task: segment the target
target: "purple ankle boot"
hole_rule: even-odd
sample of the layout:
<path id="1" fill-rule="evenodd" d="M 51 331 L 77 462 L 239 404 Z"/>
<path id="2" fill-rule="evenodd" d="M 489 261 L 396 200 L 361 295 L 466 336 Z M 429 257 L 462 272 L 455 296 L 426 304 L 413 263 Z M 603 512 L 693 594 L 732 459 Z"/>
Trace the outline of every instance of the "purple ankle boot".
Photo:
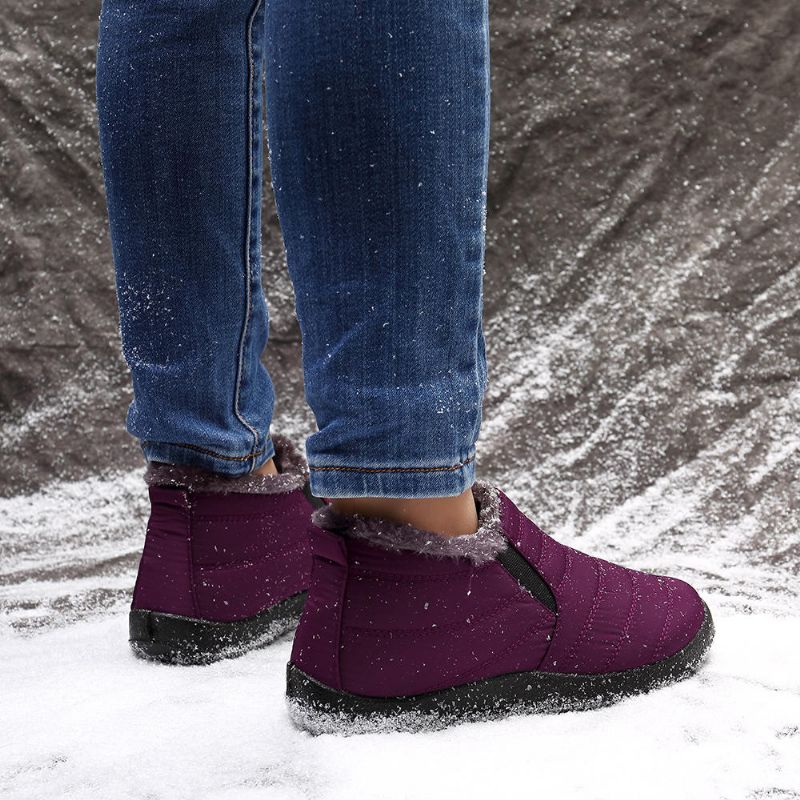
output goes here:
<path id="1" fill-rule="evenodd" d="M 307 532 L 311 512 L 322 504 L 309 494 L 304 456 L 283 436 L 273 436 L 279 475 L 229 478 L 193 468 L 151 463 L 145 473 L 152 507 L 129 618 L 131 646 L 137 655 L 169 663 L 198 664 L 234 656 L 268 643 L 295 626 L 304 605 L 311 563 Z"/>
<path id="2" fill-rule="evenodd" d="M 309 598 L 297 631 L 286 680 L 290 714 L 299 726 L 316 733 L 439 727 L 457 720 L 494 717 L 521 712 L 545 712 L 592 708 L 681 679 L 696 670 L 714 635 L 710 611 L 692 587 L 680 580 L 638 572 L 584 554 L 555 541 L 524 516 L 503 493 L 480 481 L 472 487 L 481 525 L 475 535 L 450 538 L 377 519 L 337 515 L 329 505 L 314 512 L 310 528 L 313 564 Z"/>

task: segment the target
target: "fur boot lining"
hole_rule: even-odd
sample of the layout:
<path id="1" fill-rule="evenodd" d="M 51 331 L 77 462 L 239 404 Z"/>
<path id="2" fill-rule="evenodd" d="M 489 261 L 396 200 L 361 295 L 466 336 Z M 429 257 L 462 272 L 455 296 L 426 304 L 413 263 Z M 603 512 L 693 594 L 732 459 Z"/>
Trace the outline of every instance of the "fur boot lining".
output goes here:
<path id="1" fill-rule="evenodd" d="M 275 462 L 280 474 L 263 476 L 250 473 L 239 476 L 231 477 L 215 473 L 195 467 L 157 462 L 149 462 L 144 477 L 148 486 L 184 488 L 190 491 L 225 494 L 230 493 L 279 494 L 287 493 L 303 488 L 308 478 L 308 469 L 305 458 L 297 447 L 285 436 L 273 434 L 272 439 L 275 449 Z"/>
<path id="2" fill-rule="evenodd" d="M 508 546 L 501 524 L 499 495 L 494 487 L 482 481 L 475 481 L 472 489 L 478 508 L 478 529 L 475 534 L 449 537 L 429 531 L 420 530 L 409 524 L 392 522 L 378 518 L 356 515 L 345 515 L 335 512 L 331 506 L 323 506 L 312 513 L 312 522 L 320 527 L 336 531 L 344 535 L 363 540 L 390 551 L 407 551 L 440 558 L 466 558 L 478 565 L 493 559 Z"/>

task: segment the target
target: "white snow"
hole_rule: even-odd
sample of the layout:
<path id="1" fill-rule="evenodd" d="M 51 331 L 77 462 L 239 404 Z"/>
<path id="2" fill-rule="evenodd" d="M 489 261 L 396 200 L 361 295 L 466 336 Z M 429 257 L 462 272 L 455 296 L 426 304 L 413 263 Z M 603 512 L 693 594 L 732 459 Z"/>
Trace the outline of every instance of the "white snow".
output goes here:
<path id="1" fill-rule="evenodd" d="M 139 661 L 127 650 L 127 603 L 141 537 L 144 492 L 137 473 L 103 481 L 58 484 L 28 497 L 0 500 L 0 540 L 4 554 L 0 586 L 0 709 L 0 796 L 7 798 L 199 799 L 246 798 L 405 798 L 532 798 L 597 800 L 732 800 L 750 798 L 788 799 L 800 796 L 800 580 L 789 571 L 750 561 L 739 536 L 723 537 L 719 547 L 659 541 L 659 523 L 670 506 L 674 514 L 688 513 L 673 493 L 658 490 L 623 508 L 572 543 L 637 567 L 665 568 L 697 583 L 715 613 L 717 636 L 710 657 L 700 675 L 677 685 L 598 711 L 470 724 L 437 733 L 312 737 L 291 727 L 284 704 L 284 670 L 291 644 L 288 638 L 258 652 L 207 667 L 167 667 Z M 87 495 L 96 498 L 87 517 L 79 500 Z"/>

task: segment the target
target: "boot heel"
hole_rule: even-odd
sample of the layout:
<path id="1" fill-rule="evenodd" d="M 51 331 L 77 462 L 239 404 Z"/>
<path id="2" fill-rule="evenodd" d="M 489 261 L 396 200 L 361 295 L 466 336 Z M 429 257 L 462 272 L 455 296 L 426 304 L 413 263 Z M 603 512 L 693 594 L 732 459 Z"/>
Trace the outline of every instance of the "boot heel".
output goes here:
<path id="1" fill-rule="evenodd" d="M 308 593 L 300 592 L 256 615 L 235 622 L 217 622 L 139 609 L 132 610 L 129 615 L 129 641 L 134 654 L 143 658 L 169 664 L 201 665 L 236 656 L 268 644 L 297 626 Z"/>

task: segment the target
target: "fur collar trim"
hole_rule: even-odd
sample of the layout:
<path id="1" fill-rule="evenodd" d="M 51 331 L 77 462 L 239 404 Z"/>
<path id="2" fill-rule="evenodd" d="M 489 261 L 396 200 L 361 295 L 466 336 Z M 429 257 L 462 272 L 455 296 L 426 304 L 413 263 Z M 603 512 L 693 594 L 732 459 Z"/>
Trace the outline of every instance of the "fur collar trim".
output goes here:
<path id="1" fill-rule="evenodd" d="M 275 449 L 275 462 L 280 474 L 264 476 L 250 473 L 239 476 L 230 477 L 191 466 L 170 464 L 159 462 L 149 462 L 144 477 L 148 486 L 184 488 L 191 492 L 222 493 L 284 494 L 303 488 L 308 478 L 308 470 L 305 458 L 297 447 L 285 436 L 275 434 L 271 436 Z"/>
<path id="2" fill-rule="evenodd" d="M 336 531 L 344 535 L 361 540 L 390 551 L 406 551 L 439 558 L 467 558 L 477 565 L 490 561 L 507 548 L 508 543 L 502 528 L 499 495 L 497 489 L 485 482 L 477 481 L 472 486 L 473 495 L 478 506 L 478 531 L 474 534 L 450 537 L 416 528 L 409 524 L 393 522 L 373 517 L 339 514 L 329 505 L 323 506 L 312 513 L 312 522 L 322 528 Z"/>

